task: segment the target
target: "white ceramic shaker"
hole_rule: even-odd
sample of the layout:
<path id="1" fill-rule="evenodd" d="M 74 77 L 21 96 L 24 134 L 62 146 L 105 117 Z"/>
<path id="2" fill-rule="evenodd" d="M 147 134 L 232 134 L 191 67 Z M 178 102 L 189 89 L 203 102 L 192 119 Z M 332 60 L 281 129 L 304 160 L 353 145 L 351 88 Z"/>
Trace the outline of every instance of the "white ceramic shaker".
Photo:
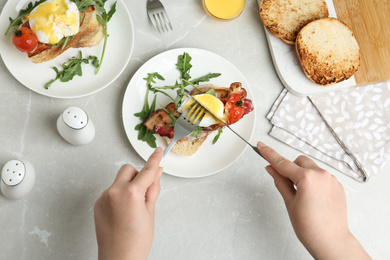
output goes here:
<path id="1" fill-rule="evenodd" d="M 1 190 L 5 197 L 9 199 L 20 199 L 30 193 L 34 185 L 35 181 L 35 171 L 31 163 L 27 161 L 23 160 L 11 160 L 5 164 L 2 170 L 1 175 Z"/>
<path id="2" fill-rule="evenodd" d="M 57 121 L 57 128 L 59 133 L 65 140 L 74 145 L 84 145 L 90 143 L 93 139 L 95 135 L 95 129 L 93 123 L 84 110 L 80 109 L 82 108 L 72 106 L 67 108 L 59 117 Z"/>

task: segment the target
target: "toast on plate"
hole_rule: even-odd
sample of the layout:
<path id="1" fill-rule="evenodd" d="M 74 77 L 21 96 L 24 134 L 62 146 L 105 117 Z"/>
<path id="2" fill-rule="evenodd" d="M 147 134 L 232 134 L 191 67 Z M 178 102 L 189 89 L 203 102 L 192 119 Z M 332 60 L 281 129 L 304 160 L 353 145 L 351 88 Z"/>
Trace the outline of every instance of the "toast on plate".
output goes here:
<path id="1" fill-rule="evenodd" d="M 360 63 L 360 59 L 359 46 L 354 36 L 352 31 L 346 24 L 335 18 L 324 18 L 312 22 L 305 26 L 298 34 L 295 45 L 297 54 L 305 75 L 313 82 L 320 85 L 325 86 L 331 85 L 349 78 L 357 71 Z"/>
<path id="2" fill-rule="evenodd" d="M 293 45 L 295 44 L 296 37 L 299 31 L 307 24 L 315 20 L 327 17 L 329 16 L 328 8 L 325 0 L 262 0 L 260 4 L 260 17 L 266 29 L 273 35 L 279 38 L 288 44 Z"/>

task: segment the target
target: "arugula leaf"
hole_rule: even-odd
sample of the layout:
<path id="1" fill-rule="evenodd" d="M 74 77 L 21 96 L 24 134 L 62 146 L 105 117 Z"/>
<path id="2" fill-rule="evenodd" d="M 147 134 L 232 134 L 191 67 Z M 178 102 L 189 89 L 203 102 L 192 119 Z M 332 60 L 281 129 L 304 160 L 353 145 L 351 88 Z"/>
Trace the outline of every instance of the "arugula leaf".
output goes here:
<path id="1" fill-rule="evenodd" d="M 59 71 L 57 67 L 53 67 L 53 69 L 56 73 L 56 77 L 45 85 L 45 88 L 48 89 L 55 81 L 59 79 L 62 82 L 66 82 L 72 80 L 76 75 L 81 76 L 82 76 L 82 69 L 81 64 L 89 64 L 89 61 L 92 61 L 92 65 L 97 66 L 98 66 L 99 62 L 97 57 L 95 56 L 90 56 L 87 58 L 82 58 L 82 52 L 80 51 L 78 56 L 77 57 L 73 57 L 69 60 L 68 61 L 63 63 L 62 66 L 63 70 Z"/>
<path id="2" fill-rule="evenodd" d="M 204 82 L 208 82 L 210 79 L 218 77 L 222 74 L 220 73 L 208 73 L 207 75 L 200 77 L 191 81 L 191 83 L 195 85 L 199 85 L 199 83 Z"/>
<path id="3" fill-rule="evenodd" d="M 183 100 L 181 93 L 183 92 L 180 90 L 181 89 L 177 90 L 177 94 L 175 99 L 174 100 L 176 110 L 180 105 L 182 101 L 182 98 Z"/>
<path id="4" fill-rule="evenodd" d="M 208 92 L 207 90 L 205 94 L 209 94 L 215 97 L 216 97 L 216 93 L 214 89 L 212 88 L 208 90 Z"/>
<path id="5" fill-rule="evenodd" d="M 179 83 L 176 81 L 175 85 L 170 86 L 156 87 L 153 88 L 157 89 L 174 89 L 181 88 L 182 86 L 186 87 L 189 85 L 191 85 L 196 88 L 196 85 L 200 85 L 198 84 L 202 82 L 207 82 L 211 80 L 213 78 L 219 77 L 221 74 L 222 73 L 208 73 L 208 74 L 190 81 L 183 78 L 181 78 L 182 82 L 180 83 Z M 188 92 L 187 90 L 186 92 Z"/>
<path id="6" fill-rule="evenodd" d="M 219 130 L 218 128 L 218 133 L 217 134 L 214 138 L 212 142 L 212 144 L 215 144 L 218 140 L 223 131 L 223 130 L 221 127 Z"/>
<path id="7" fill-rule="evenodd" d="M 97 14 L 97 19 L 103 26 L 104 39 L 103 48 L 100 60 L 100 64 L 96 71 L 97 75 L 99 71 L 103 60 L 107 43 L 108 36 L 109 36 L 107 32 L 107 25 L 109 21 L 112 17 L 113 15 L 116 11 L 116 2 L 112 5 L 110 11 L 107 13 L 104 7 L 104 5 L 107 0 L 96 0 L 94 1 L 98 4 L 94 6 L 101 12 L 101 16 Z"/>
<path id="8" fill-rule="evenodd" d="M 149 90 L 152 88 L 151 84 L 157 82 L 153 79 L 158 79 L 163 81 L 166 79 L 158 73 L 156 72 L 152 73 L 148 73 L 148 76 L 146 78 L 142 78 L 147 81 L 147 86 Z"/>
<path id="9" fill-rule="evenodd" d="M 138 134 L 138 140 L 141 140 L 147 142 L 149 146 L 153 148 L 157 147 L 156 143 L 156 139 L 153 132 L 151 131 L 143 124 L 150 116 L 155 110 L 156 101 L 157 95 L 155 95 L 152 103 L 150 107 L 149 106 L 149 94 L 151 87 L 152 82 L 156 84 L 155 79 L 165 80 L 160 74 L 156 73 L 148 73 L 148 76 L 143 80 L 146 80 L 147 84 L 147 88 L 144 101 L 144 105 L 141 111 L 137 113 L 134 114 L 134 116 L 139 117 L 141 121 L 141 123 L 137 124 L 135 128 L 135 130 L 139 131 Z"/>
<path id="10" fill-rule="evenodd" d="M 198 134 L 200 134 L 203 130 L 203 128 L 199 126 L 198 126 L 191 135 L 192 136 L 196 138 L 198 138 Z"/>
<path id="11" fill-rule="evenodd" d="M 42 3 L 46 1 L 47 0 L 39 0 L 41 1 L 37 1 L 33 4 L 31 1 L 25 9 L 20 10 L 19 14 L 18 15 L 15 19 L 11 19 L 13 18 L 9 17 L 10 24 L 5 33 L 6 36 L 12 28 L 15 26 L 20 26 L 22 23 L 22 18 L 26 15 L 30 13 L 35 7 Z"/>
<path id="12" fill-rule="evenodd" d="M 153 132 L 151 131 L 143 124 L 150 115 L 154 112 L 155 108 L 156 100 L 156 96 L 155 96 L 152 103 L 150 108 L 147 100 L 145 103 L 142 111 L 134 114 L 135 116 L 140 118 L 141 119 L 141 123 L 140 123 L 135 126 L 135 130 L 139 131 L 138 134 L 137 139 L 140 140 L 147 142 L 149 146 L 153 147 L 151 148 L 157 148 L 156 139 Z M 145 100 L 148 96 L 148 94 L 149 90 L 147 90 L 147 92 L 145 96 Z"/>
<path id="13" fill-rule="evenodd" d="M 179 55 L 178 58 L 178 63 L 176 64 L 177 68 L 181 73 L 181 78 L 187 80 L 191 79 L 190 78 L 189 72 L 192 67 L 193 66 L 189 63 L 192 59 L 192 58 L 188 53 L 184 52 L 183 55 Z"/>
<path id="14" fill-rule="evenodd" d="M 87 10 L 90 5 L 94 5 L 94 0 L 70 0 L 76 4 L 80 12 L 83 12 Z"/>
<path id="15" fill-rule="evenodd" d="M 62 45 L 62 49 L 64 49 L 66 46 L 69 40 L 73 38 L 73 34 L 72 36 L 63 37 L 59 42 L 54 44 L 49 44 L 54 47 L 58 47 L 58 46 Z"/>
<path id="16" fill-rule="evenodd" d="M 75 2 L 80 12 L 86 11 L 90 5 L 93 5 L 94 7 L 100 14 L 97 14 L 96 17 L 99 22 L 103 27 L 104 40 L 103 45 L 102 53 L 100 58 L 100 62 L 95 74 L 97 74 L 100 70 L 104 55 L 107 44 L 107 41 L 109 36 L 107 32 L 107 28 L 108 22 L 109 22 L 116 11 L 116 2 L 112 5 L 110 10 L 107 12 L 105 8 L 105 4 L 108 0 L 73 0 L 71 1 Z"/>

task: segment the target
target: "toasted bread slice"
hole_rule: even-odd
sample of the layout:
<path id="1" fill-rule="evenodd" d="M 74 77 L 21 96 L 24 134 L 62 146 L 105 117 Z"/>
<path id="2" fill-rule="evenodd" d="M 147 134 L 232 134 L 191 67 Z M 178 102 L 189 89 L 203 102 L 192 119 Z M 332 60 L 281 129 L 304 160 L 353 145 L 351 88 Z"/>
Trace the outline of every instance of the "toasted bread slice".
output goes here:
<path id="1" fill-rule="evenodd" d="M 315 83 L 320 85 L 327 86 L 349 78 L 357 71 L 360 63 L 360 59 L 359 46 L 354 36 L 352 31 L 346 24 L 335 18 L 326 18 L 314 21 L 305 26 L 298 34 L 296 42 L 296 50 L 302 67 L 304 72 L 309 79 Z"/>
<path id="2" fill-rule="evenodd" d="M 36 63 L 40 63 L 48 61 L 53 59 L 65 51 L 70 48 L 74 48 L 91 47 L 100 43 L 104 37 L 103 27 L 97 19 L 96 16 L 96 10 L 91 6 L 84 12 L 80 12 L 80 29 L 78 33 L 74 35 L 72 39 L 69 40 L 65 48 L 63 50 L 61 45 L 55 47 L 49 44 L 42 43 L 38 43 L 37 48 L 32 52 L 28 53 L 28 56 L 32 62 Z"/>
<path id="3" fill-rule="evenodd" d="M 180 155 L 185 156 L 190 156 L 196 153 L 203 143 L 207 138 L 207 134 L 203 136 L 198 138 L 190 137 L 186 137 L 179 140 L 175 143 L 171 150 L 172 151 Z M 165 139 L 168 145 L 171 141 L 171 139 L 165 138 Z"/>
<path id="4" fill-rule="evenodd" d="M 319 19 L 324 18 L 329 16 L 328 8 L 325 0 L 262 0 L 260 6 L 260 16 L 263 23 L 267 30 L 273 35 L 281 39 L 288 44 L 294 45 L 298 32 L 307 24 L 312 21 Z"/>

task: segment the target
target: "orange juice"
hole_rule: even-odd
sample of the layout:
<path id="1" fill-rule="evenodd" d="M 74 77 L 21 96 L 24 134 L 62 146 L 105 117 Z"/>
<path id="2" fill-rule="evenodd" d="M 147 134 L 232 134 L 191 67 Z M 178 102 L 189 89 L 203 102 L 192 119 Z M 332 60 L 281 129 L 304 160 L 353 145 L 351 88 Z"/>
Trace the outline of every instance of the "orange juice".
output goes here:
<path id="1" fill-rule="evenodd" d="M 223 20 L 226 21 L 231 20 L 239 16 L 242 12 L 245 6 L 245 0 L 203 0 L 203 4 L 204 8 L 209 15 L 215 19 L 219 20 Z"/>

